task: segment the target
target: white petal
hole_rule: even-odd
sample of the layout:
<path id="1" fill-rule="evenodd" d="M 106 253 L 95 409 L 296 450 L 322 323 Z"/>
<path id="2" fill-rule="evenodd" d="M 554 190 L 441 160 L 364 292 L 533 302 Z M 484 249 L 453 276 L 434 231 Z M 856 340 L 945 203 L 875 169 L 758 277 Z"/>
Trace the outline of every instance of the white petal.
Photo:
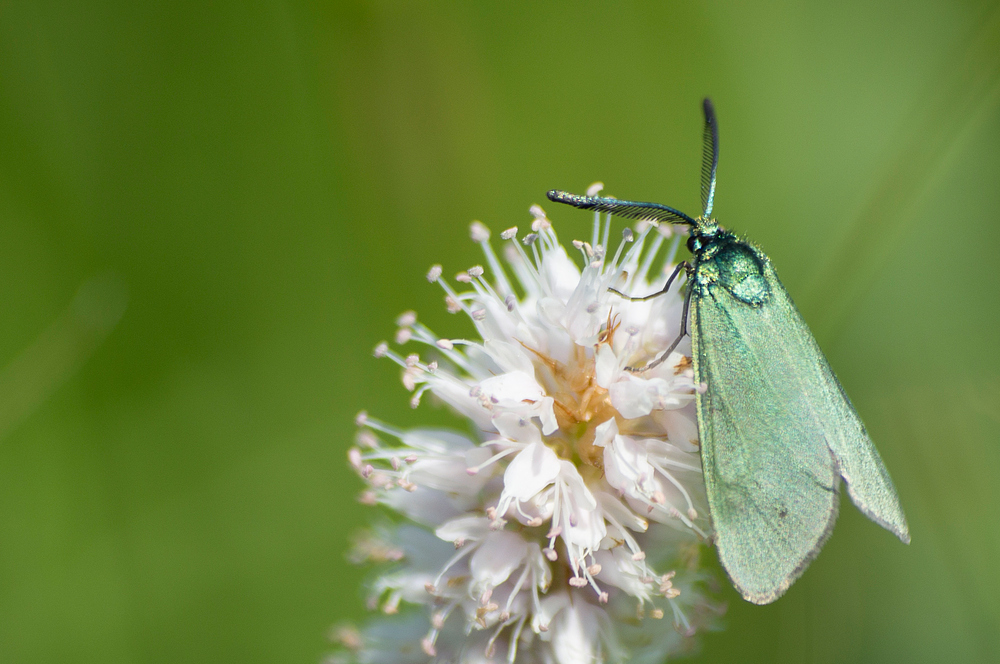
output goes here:
<path id="1" fill-rule="evenodd" d="M 513 441 L 526 444 L 541 443 L 541 436 L 537 427 L 524 417 L 518 414 L 507 411 L 498 413 L 492 419 L 493 424 L 501 436 Z"/>
<path id="2" fill-rule="evenodd" d="M 552 628 L 552 646 L 556 663 L 561 664 L 574 664 L 597 662 L 597 642 L 600 635 L 600 625 L 595 612 L 599 610 L 583 602 L 578 602 L 567 606 L 559 613 Z"/>
<path id="3" fill-rule="evenodd" d="M 453 542 L 459 540 L 479 541 L 485 538 L 490 532 L 488 519 L 484 517 L 472 516 L 463 516 L 451 520 L 438 527 L 435 531 L 436 536 L 444 541 Z"/>
<path id="4" fill-rule="evenodd" d="M 542 598 L 538 609 L 534 614 L 532 618 L 532 628 L 537 633 L 541 632 L 540 627 L 542 626 L 549 627 L 555 616 L 559 614 L 571 602 L 568 593 L 562 592 L 558 592 Z M 550 634 L 548 631 L 544 634 Z"/>
<path id="5" fill-rule="evenodd" d="M 528 500 L 548 485 L 554 482 L 560 471 L 560 461 L 554 452 L 541 443 L 532 443 L 517 455 L 508 466 L 504 475 L 504 494 L 523 501 Z"/>
<path id="6" fill-rule="evenodd" d="M 619 431 L 616 420 L 612 418 L 596 427 L 594 445 L 600 447 L 604 447 L 613 442 Z"/>
<path id="7" fill-rule="evenodd" d="M 562 301 L 551 297 L 540 298 L 537 304 L 537 311 L 539 318 L 550 326 L 558 328 L 563 326 L 566 312 L 566 306 Z"/>
<path id="8" fill-rule="evenodd" d="M 620 546 L 610 551 L 604 550 L 595 553 L 595 560 L 602 568 L 597 578 L 600 583 L 606 583 L 620 588 L 633 597 L 645 599 L 651 599 L 651 586 L 640 580 L 646 573 L 640 564 L 633 559 L 628 547 Z"/>
<path id="9" fill-rule="evenodd" d="M 413 429 L 403 433 L 402 440 L 406 446 L 440 454 L 452 451 L 463 450 L 473 447 L 475 443 L 465 436 L 447 430 L 425 429 Z"/>
<path id="10" fill-rule="evenodd" d="M 536 405 L 536 413 L 542 424 L 542 432 L 546 435 L 550 435 L 558 429 L 558 422 L 555 415 L 554 408 L 554 399 L 551 397 L 543 397 Z"/>
<path id="11" fill-rule="evenodd" d="M 503 408 L 522 407 L 525 401 L 538 401 L 544 396 L 544 392 L 533 376 L 521 371 L 513 371 L 486 379 L 480 383 L 481 391 L 496 405 Z"/>
<path id="12" fill-rule="evenodd" d="M 595 377 L 598 385 L 606 389 L 610 386 L 618 379 L 621 372 L 618 359 L 611 347 L 606 344 L 601 344 L 596 352 L 595 365 Z"/>
<path id="13" fill-rule="evenodd" d="M 629 437 L 623 436 L 617 436 L 612 445 L 606 446 L 604 450 L 604 466 L 606 479 L 611 486 L 618 490 L 630 495 L 637 495 L 640 491 L 647 494 L 652 488 L 652 482 L 654 475 L 654 470 L 648 462 L 645 447 Z"/>
<path id="14" fill-rule="evenodd" d="M 456 381 L 437 379 L 431 381 L 432 392 L 460 414 L 465 416 L 472 420 L 479 429 L 489 429 L 490 413 L 477 399 L 470 396 L 468 387 Z"/>
<path id="15" fill-rule="evenodd" d="M 567 302 L 575 290 L 580 279 L 580 271 L 574 262 L 570 259 L 562 245 L 558 245 L 554 248 L 543 253 L 541 274 L 549 286 L 550 292 L 562 302 Z"/>
<path id="16" fill-rule="evenodd" d="M 519 372 L 529 375 L 534 379 L 534 368 L 530 358 L 522 346 L 496 340 L 484 341 L 484 349 L 503 372 Z"/>
<path id="17" fill-rule="evenodd" d="M 596 500 L 584 482 L 576 467 L 571 462 L 564 460 L 558 460 L 560 467 L 560 480 L 565 483 L 571 497 L 583 508 L 590 510 L 596 509 L 597 505 Z"/>
<path id="18" fill-rule="evenodd" d="M 659 402 L 659 394 L 667 392 L 667 382 L 659 378 L 645 379 L 629 374 L 626 379 L 613 383 L 609 389 L 609 396 L 612 404 L 623 417 L 630 419 L 648 415 Z"/>
<path id="19" fill-rule="evenodd" d="M 482 587 L 487 586 L 491 588 L 498 586 L 508 579 L 511 573 L 523 563 L 528 550 L 525 541 L 518 535 L 509 531 L 497 531 L 489 534 L 473 555 L 470 564 L 470 570 L 476 584 Z"/>
<path id="20" fill-rule="evenodd" d="M 379 499 L 381 503 L 419 523 L 429 525 L 433 527 L 474 507 L 471 501 L 462 500 L 443 492 L 430 489 L 425 486 L 419 486 L 412 492 L 398 490 L 388 491 Z"/>
<path id="21" fill-rule="evenodd" d="M 607 533 L 603 515 L 593 495 L 585 484 L 577 469 L 569 461 L 561 461 L 560 481 L 564 483 L 566 490 L 565 494 L 568 500 L 569 522 L 563 524 L 564 531 L 562 537 L 566 542 L 586 550 L 597 550 Z"/>

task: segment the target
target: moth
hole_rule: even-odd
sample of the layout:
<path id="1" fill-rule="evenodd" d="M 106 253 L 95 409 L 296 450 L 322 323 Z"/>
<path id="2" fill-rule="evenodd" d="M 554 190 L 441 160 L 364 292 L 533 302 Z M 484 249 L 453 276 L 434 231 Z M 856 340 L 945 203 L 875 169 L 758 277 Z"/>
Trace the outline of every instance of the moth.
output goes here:
<path id="1" fill-rule="evenodd" d="M 689 226 L 688 248 L 693 256 L 676 267 L 661 292 L 632 300 L 646 299 L 667 291 L 681 272 L 686 273 L 686 291 L 679 337 L 651 363 L 631 370 L 643 372 L 663 362 L 685 336 L 690 333 L 695 383 L 705 387 L 696 398 L 702 464 L 718 555 L 735 588 L 747 601 L 766 605 L 781 596 L 814 559 L 830 535 L 837 517 L 840 480 L 845 481 L 851 501 L 869 518 L 909 544 L 908 527 L 893 483 L 861 420 L 765 254 L 755 244 L 721 227 L 712 216 L 719 152 L 717 121 L 712 103 L 707 97 L 703 102 L 704 122 L 701 192 L 702 214 L 697 219 L 666 205 L 549 191 L 549 200 L 625 218 Z"/>

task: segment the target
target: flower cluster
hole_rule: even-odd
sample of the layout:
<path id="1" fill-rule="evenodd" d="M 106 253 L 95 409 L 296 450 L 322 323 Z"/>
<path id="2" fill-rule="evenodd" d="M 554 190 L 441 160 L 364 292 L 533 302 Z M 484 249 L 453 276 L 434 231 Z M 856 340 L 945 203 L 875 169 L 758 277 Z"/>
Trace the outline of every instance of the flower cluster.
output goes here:
<path id="1" fill-rule="evenodd" d="M 399 317 L 395 345 L 425 348 L 424 356 L 379 343 L 374 355 L 398 363 L 414 409 L 428 392 L 470 422 L 471 435 L 436 429 L 399 429 L 362 412 L 356 446 L 349 451 L 349 461 L 367 485 L 360 502 L 382 505 L 406 518 L 363 533 L 355 543 L 355 560 L 386 564 L 370 587 L 370 607 L 386 614 L 359 631 L 344 626 L 337 634 L 344 647 L 336 659 L 374 664 L 417 662 L 527 662 L 573 664 L 584 662 L 662 662 L 666 656 L 691 650 L 695 629 L 708 626 L 717 612 L 701 591 L 708 576 L 699 570 L 698 554 L 709 530 L 694 411 L 695 385 L 686 341 L 654 368 L 639 370 L 656 359 L 678 334 L 683 302 L 676 290 L 645 300 L 629 300 L 618 293 L 649 294 L 662 288 L 682 238 L 672 228 L 645 224 L 626 230 L 613 254 L 609 253 L 610 220 L 595 216 L 591 242 L 572 242 L 582 259 L 582 269 L 559 242 L 543 209 L 533 206 L 531 232 L 519 237 L 517 227 L 504 231 L 504 263 L 492 249 L 489 229 L 474 221 L 470 235 L 483 249 L 486 264 L 459 274 L 452 285 L 435 265 L 426 276 L 443 289 L 448 310 L 469 316 L 480 339 L 440 338 L 410 312 Z"/>

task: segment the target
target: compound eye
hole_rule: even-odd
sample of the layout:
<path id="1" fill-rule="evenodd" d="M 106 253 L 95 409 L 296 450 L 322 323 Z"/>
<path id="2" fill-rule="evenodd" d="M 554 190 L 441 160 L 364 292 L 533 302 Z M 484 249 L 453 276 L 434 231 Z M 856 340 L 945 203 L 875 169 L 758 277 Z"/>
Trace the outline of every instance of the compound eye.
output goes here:
<path id="1" fill-rule="evenodd" d="M 695 235 L 690 235 L 687 241 L 687 248 L 691 253 L 695 253 L 701 248 L 701 244 L 699 239 Z"/>

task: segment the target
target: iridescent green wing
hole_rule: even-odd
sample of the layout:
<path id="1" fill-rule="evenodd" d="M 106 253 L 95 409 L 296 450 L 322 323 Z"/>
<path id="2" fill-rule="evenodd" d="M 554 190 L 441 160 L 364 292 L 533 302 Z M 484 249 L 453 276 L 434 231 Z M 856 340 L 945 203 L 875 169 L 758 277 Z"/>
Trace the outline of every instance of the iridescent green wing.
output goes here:
<path id="1" fill-rule="evenodd" d="M 837 488 L 841 475 L 848 483 L 849 495 L 864 513 L 908 542 L 906 523 L 887 472 L 858 417 L 766 257 L 758 253 L 770 295 L 763 304 L 753 306 L 737 299 L 718 284 L 706 286 L 694 294 L 692 328 L 694 364 L 697 381 L 706 383 L 706 391 L 697 401 L 704 473 L 720 559 L 738 591 L 750 602 L 765 604 L 778 599 L 817 554 L 830 533 L 837 515 Z"/>

